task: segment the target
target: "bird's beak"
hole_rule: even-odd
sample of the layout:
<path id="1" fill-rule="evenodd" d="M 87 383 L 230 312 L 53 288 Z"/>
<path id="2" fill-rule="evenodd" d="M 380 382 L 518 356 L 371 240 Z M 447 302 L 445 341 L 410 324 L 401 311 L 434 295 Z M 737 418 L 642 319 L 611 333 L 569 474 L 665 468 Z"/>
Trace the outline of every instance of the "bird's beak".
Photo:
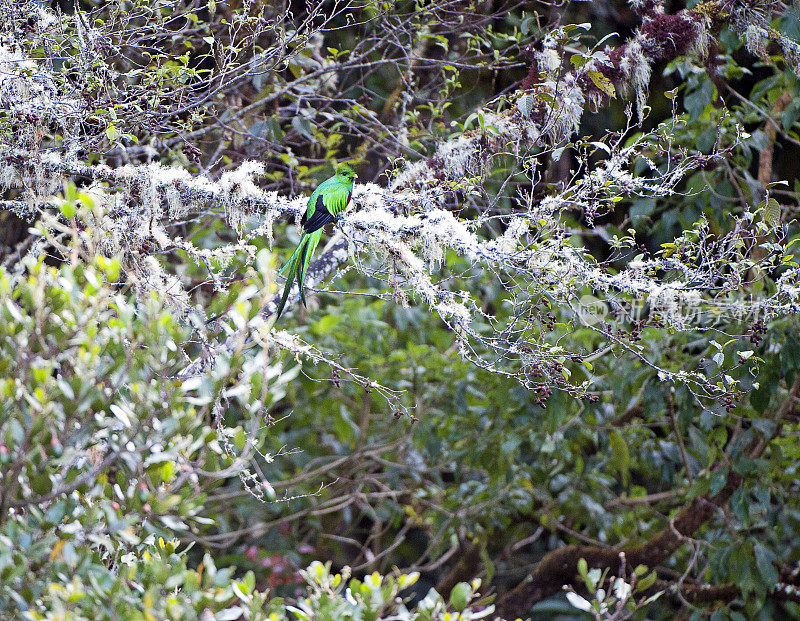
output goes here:
<path id="1" fill-rule="evenodd" d="M 355 172 L 354 174 L 354 178 L 358 178 L 358 176 Z"/>

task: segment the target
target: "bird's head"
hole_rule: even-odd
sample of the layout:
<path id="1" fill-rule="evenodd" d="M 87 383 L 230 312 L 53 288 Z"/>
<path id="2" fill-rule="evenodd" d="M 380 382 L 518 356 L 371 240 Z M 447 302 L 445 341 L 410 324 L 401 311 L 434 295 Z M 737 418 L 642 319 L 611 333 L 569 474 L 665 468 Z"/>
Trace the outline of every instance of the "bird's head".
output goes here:
<path id="1" fill-rule="evenodd" d="M 340 164 L 336 169 L 336 176 L 340 178 L 344 182 L 348 183 L 352 183 L 354 179 L 357 175 L 351 166 L 347 164 Z"/>

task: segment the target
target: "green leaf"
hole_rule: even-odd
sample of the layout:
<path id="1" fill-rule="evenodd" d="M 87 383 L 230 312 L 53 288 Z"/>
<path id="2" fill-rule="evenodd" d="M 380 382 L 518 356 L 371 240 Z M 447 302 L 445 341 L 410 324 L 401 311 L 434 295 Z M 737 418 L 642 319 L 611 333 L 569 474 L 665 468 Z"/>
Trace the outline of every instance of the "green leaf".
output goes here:
<path id="1" fill-rule="evenodd" d="M 688 94 L 684 98 L 684 107 L 690 114 L 690 121 L 696 121 L 711 102 L 716 90 L 713 84 L 710 80 L 705 80 L 698 89 Z"/>
<path id="2" fill-rule="evenodd" d="M 594 591 L 597 585 L 593 575 L 589 571 L 587 562 L 584 558 L 580 558 L 577 565 L 578 572 L 580 576 L 583 580 L 587 588 L 590 593 Z"/>
<path id="3" fill-rule="evenodd" d="M 295 116 L 292 120 L 291 125 L 297 132 L 310 141 L 314 141 L 313 132 L 313 127 L 310 121 L 306 118 L 302 116 Z"/>
<path id="4" fill-rule="evenodd" d="M 327 314 L 314 325 L 315 332 L 322 334 L 330 333 L 342 319 L 340 315 Z"/>
<path id="5" fill-rule="evenodd" d="M 113 123 L 110 123 L 106 129 L 106 134 L 107 138 L 111 141 L 115 141 L 120 136 L 120 132 L 118 131 Z"/>
<path id="6" fill-rule="evenodd" d="M 784 130 L 789 130 L 797 121 L 800 116 L 800 98 L 795 97 L 782 114 L 781 122 Z"/>
<path id="7" fill-rule="evenodd" d="M 233 439 L 233 443 L 236 449 L 240 451 L 245 447 L 247 440 L 246 433 L 242 427 L 238 427 Z"/>
<path id="8" fill-rule="evenodd" d="M 450 594 L 450 605 L 457 611 L 462 611 L 468 604 L 472 596 L 472 588 L 468 583 L 460 582 L 454 586 Z"/>
<path id="9" fill-rule="evenodd" d="M 717 141 L 718 133 L 717 127 L 713 125 L 710 125 L 703 130 L 696 139 L 696 147 L 703 153 L 710 153 Z"/>
<path id="10" fill-rule="evenodd" d="M 254 572 L 251 570 L 244 575 L 243 583 L 246 587 L 248 593 L 252 593 L 255 588 L 255 577 Z"/>
<path id="11" fill-rule="evenodd" d="M 766 365 L 762 365 L 758 377 L 759 386 L 757 390 L 751 391 L 749 395 L 750 403 L 757 412 L 762 413 L 766 410 L 780 380 L 780 376 L 779 361 L 773 357 L 767 361 Z"/>
<path id="12" fill-rule="evenodd" d="M 175 471 L 175 464 L 171 461 L 167 461 L 162 464 L 160 471 L 160 475 L 163 482 L 167 483 L 171 480 L 173 475 Z"/>
<path id="13" fill-rule="evenodd" d="M 591 79 L 595 86 L 605 93 L 609 98 L 616 98 L 616 92 L 613 83 L 604 75 L 600 72 L 595 70 L 587 71 L 587 76 Z"/>
<path id="14" fill-rule="evenodd" d="M 763 208 L 763 221 L 773 229 L 780 226 L 781 220 L 781 206 L 774 198 L 769 197 L 764 201 L 762 202 Z"/>
<path id="15" fill-rule="evenodd" d="M 651 573 L 644 577 L 639 580 L 636 585 L 636 591 L 644 591 L 648 589 L 654 585 L 657 578 L 657 574 L 656 571 L 652 571 Z"/>
<path id="16" fill-rule="evenodd" d="M 757 569 L 767 585 L 775 585 L 778 580 L 778 573 L 776 568 L 773 563 L 777 560 L 776 555 L 768 548 L 758 541 L 754 545 L 754 554 Z"/>
<path id="17" fill-rule="evenodd" d="M 718 494 L 724 487 L 727 482 L 728 474 L 728 467 L 720 467 L 711 474 L 711 479 L 709 485 L 709 493 L 712 497 Z"/>
<path id="18" fill-rule="evenodd" d="M 41 473 L 31 478 L 31 487 L 37 494 L 42 495 L 48 494 L 52 491 L 53 485 L 50 476 L 46 473 Z"/>
<path id="19" fill-rule="evenodd" d="M 613 430 L 609 437 L 612 454 L 611 460 L 616 470 L 622 476 L 623 485 L 628 485 L 630 477 L 630 453 L 627 445 L 622 435 L 618 430 Z"/>
<path id="20" fill-rule="evenodd" d="M 588 566 L 587 562 L 584 558 L 580 558 L 578 562 L 577 567 L 579 575 L 583 578 L 587 577 L 588 571 Z"/>
<path id="21" fill-rule="evenodd" d="M 535 99 L 533 95 L 526 94 L 519 97 L 517 101 L 517 107 L 519 111 L 523 118 L 529 118 L 531 113 L 535 106 Z"/>
<path id="22" fill-rule="evenodd" d="M 66 202 L 61 205 L 61 211 L 64 216 L 69 219 L 75 216 L 76 212 L 75 203 L 73 202 Z"/>
<path id="23" fill-rule="evenodd" d="M 586 57 L 580 54 L 573 54 L 570 58 L 571 63 L 575 69 L 579 69 L 585 65 L 587 61 Z"/>

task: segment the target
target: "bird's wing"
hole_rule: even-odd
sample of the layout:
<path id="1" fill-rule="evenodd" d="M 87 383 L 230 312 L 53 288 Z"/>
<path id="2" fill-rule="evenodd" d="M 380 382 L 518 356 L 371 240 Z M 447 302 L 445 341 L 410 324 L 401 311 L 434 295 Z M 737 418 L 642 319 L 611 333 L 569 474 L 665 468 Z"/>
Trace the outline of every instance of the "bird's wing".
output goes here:
<path id="1" fill-rule="evenodd" d="M 310 204 L 301 222 L 306 233 L 311 233 L 321 228 L 326 224 L 333 219 L 333 216 L 326 207 L 323 194 L 319 194 L 316 199 L 313 208 Z"/>
<path id="2" fill-rule="evenodd" d="M 316 210 L 317 205 L 321 196 L 321 192 L 324 184 L 319 185 L 308 199 L 307 206 L 306 210 L 301 219 L 301 224 L 305 229 L 305 225 L 308 219 L 312 217 Z"/>
<path id="3" fill-rule="evenodd" d="M 348 187 L 342 184 L 338 184 L 335 186 L 330 186 L 326 188 L 319 188 L 322 190 L 317 197 L 313 209 L 309 205 L 303 225 L 305 233 L 311 233 L 321 228 L 344 210 L 348 203 L 350 196 L 350 191 Z"/>

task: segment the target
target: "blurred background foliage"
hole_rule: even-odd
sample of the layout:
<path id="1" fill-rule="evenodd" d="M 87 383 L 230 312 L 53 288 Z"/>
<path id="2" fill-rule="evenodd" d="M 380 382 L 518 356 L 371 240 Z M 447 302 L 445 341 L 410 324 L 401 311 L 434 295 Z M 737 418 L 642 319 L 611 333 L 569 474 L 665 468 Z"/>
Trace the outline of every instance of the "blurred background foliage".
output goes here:
<path id="1" fill-rule="evenodd" d="M 546 554 L 568 543 L 622 549 L 647 541 L 694 499 L 716 497 L 736 478 L 728 500 L 666 557 L 647 564 L 659 578 L 641 592 L 666 591 L 635 618 L 796 618 L 800 607 L 774 590 L 800 560 L 797 388 L 800 330 L 795 319 L 726 318 L 701 335 L 620 323 L 620 338 L 643 342 L 654 366 L 713 369 L 733 360 L 751 389 L 716 412 L 701 407 L 685 388 L 662 382 L 653 368 L 632 357 L 600 355 L 564 363 L 573 378 L 592 377 L 592 392 L 584 399 L 525 390 L 514 380 L 463 361 L 452 333 L 424 306 L 398 304 L 386 293 L 389 274 L 378 269 L 370 279 L 352 269 L 284 321 L 284 327 L 391 392 L 376 391 L 327 365 L 247 343 L 200 378 L 177 382 L 175 374 L 203 349 L 191 325 L 158 299 L 134 299 L 114 258 L 87 250 L 73 221 L 61 252 L 20 259 L 39 237 L 19 214 L 0 211 L 3 268 L 0 276 L 0 609 L 6 618 L 383 618 L 474 618 L 494 614 L 483 594 L 502 596 L 524 581 Z M 477 125 L 467 118 L 480 106 L 501 107 L 528 72 L 528 52 L 554 24 L 592 24 L 582 37 L 590 46 L 607 34 L 619 45 L 639 26 L 640 19 L 621 0 L 557 5 L 533 2 L 161 2 L 138 0 L 129 2 L 81 2 L 79 8 L 105 36 L 88 55 L 73 27 L 58 41 L 26 30 L 31 55 L 59 58 L 64 82 L 87 106 L 83 161 L 116 165 L 157 161 L 216 176 L 250 158 L 267 163 L 262 187 L 291 195 L 306 193 L 331 172 L 331 161 L 357 160 L 360 180 L 384 181 L 396 158 L 424 158 L 436 141 Z M 780 203 L 787 240 L 797 239 L 799 103 L 797 78 L 778 53 L 753 56 L 726 25 L 708 67 L 685 58 L 657 67 L 650 85 L 646 131 L 675 116 L 686 122 L 668 139 L 704 153 L 731 147 L 727 160 L 687 177 L 677 197 L 621 200 L 588 227 L 585 213 L 567 216 L 574 242 L 614 269 L 635 258 L 609 242 L 631 234 L 639 251 L 657 252 L 705 216 L 712 237 L 733 226 L 729 214 L 763 199 L 763 178 L 789 181 L 769 191 Z M 229 291 L 216 291 L 207 271 L 177 250 L 157 257 L 210 313 L 227 311 L 235 324 L 258 313 L 256 290 L 297 239 L 291 224 L 269 238 L 253 238 L 261 265 L 236 256 L 227 268 Z M 511 157 L 498 160 L 481 193 L 460 196 L 459 210 L 511 211 L 516 190 L 531 183 Z M 437 276 L 479 293 L 487 308 L 501 308 L 503 292 L 491 273 L 474 270 L 464 258 L 448 255 Z M 583 117 L 580 134 L 599 142 L 627 129 L 626 100 Z M 175 225 L 199 248 L 215 248 L 237 237 L 220 217 Z M 545 154 L 543 177 L 528 189 L 535 197 L 569 179 L 575 156 L 568 148 L 558 161 Z M 519 614 L 544 619 L 586 618 L 559 594 Z M 0 118 L 4 144 L 43 140 L 36 128 L 8 115 Z M 788 7 L 772 24 L 792 39 L 800 38 L 797 7 Z M 593 350 L 598 336 L 588 328 L 559 335 L 575 349 Z M 6 1 L 7 29 L 24 29 L 27 17 Z M 710 599 L 689 596 L 690 586 L 731 587 Z M 784 268 L 777 265 L 752 287 L 768 289 Z M 75 209 L 90 208 L 74 187 L 63 193 Z M 65 24 L 74 24 L 74 4 L 58 2 Z M 760 153 L 775 148 L 769 171 L 762 172 Z M 551 308 L 556 333 L 569 309 Z M 409 608 L 393 601 L 401 588 L 408 588 Z M 750 137 L 734 143 L 734 124 L 746 129 Z M 727 341 L 726 332 L 749 337 Z M 667 13 L 686 4 L 668 2 Z"/>

